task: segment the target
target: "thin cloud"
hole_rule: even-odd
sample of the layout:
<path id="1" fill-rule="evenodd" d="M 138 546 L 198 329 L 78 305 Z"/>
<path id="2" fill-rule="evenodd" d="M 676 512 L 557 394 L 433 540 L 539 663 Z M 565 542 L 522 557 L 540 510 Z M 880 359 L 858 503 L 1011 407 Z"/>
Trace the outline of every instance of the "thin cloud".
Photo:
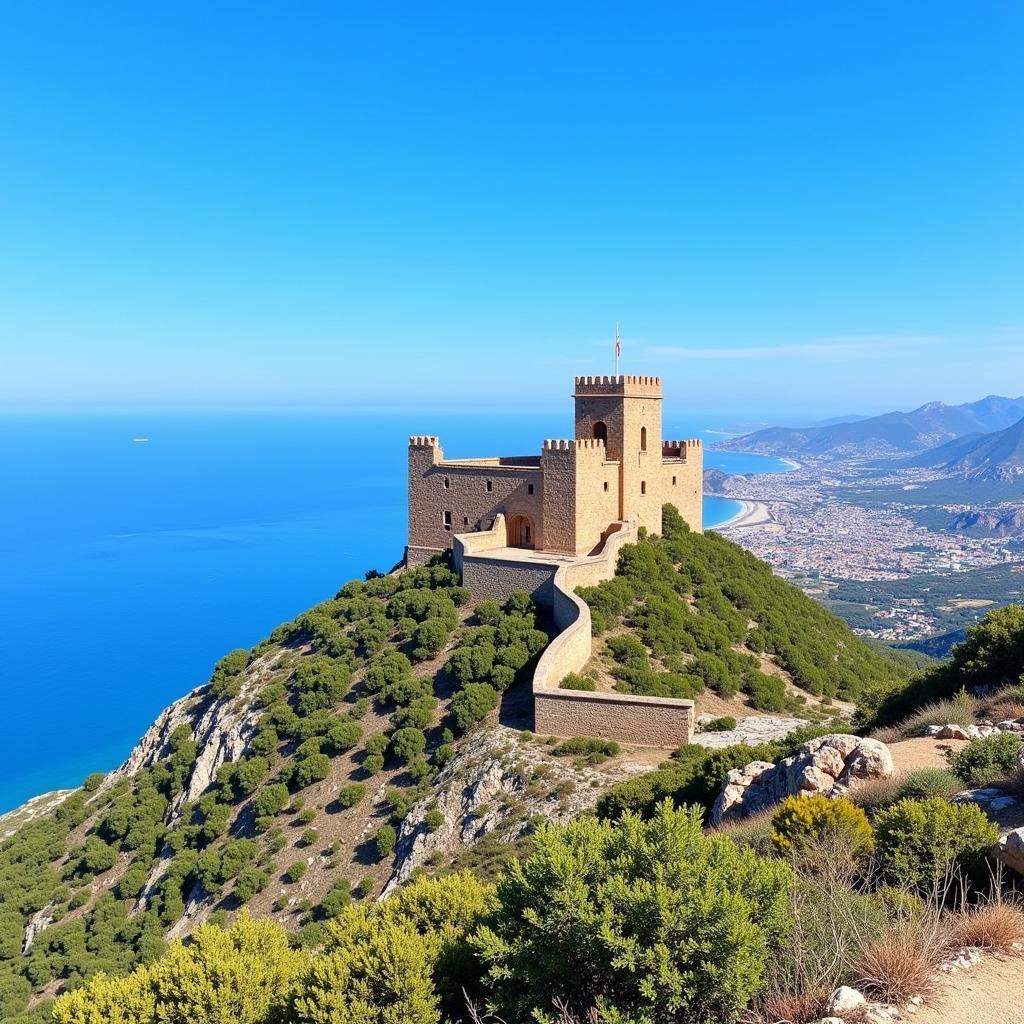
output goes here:
<path id="1" fill-rule="evenodd" d="M 837 338 L 805 343 L 789 343 L 772 345 L 727 347 L 655 346 L 645 348 L 645 354 L 658 357 L 689 359 L 724 360 L 772 358 L 839 359 L 883 352 L 895 353 L 904 349 L 943 343 L 944 338 L 929 336 L 881 335 Z"/>

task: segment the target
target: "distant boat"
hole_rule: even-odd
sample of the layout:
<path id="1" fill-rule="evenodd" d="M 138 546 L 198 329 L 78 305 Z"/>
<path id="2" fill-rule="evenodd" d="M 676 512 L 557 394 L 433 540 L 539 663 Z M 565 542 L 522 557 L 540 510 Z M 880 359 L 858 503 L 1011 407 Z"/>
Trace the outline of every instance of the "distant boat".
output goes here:
<path id="1" fill-rule="evenodd" d="M 133 439 L 133 443 L 148 443 L 150 439 L 147 437 L 137 437 Z"/>

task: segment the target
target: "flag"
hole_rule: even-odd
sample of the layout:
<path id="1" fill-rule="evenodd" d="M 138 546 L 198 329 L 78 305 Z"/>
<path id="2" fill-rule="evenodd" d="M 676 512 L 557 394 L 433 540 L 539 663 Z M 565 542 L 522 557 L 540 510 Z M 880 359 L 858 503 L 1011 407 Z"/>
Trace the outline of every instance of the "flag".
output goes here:
<path id="1" fill-rule="evenodd" d="M 615 353 L 617 360 L 621 354 L 621 343 L 619 331 L 619 327 L 618 322 L 616 326 L 615 349 Z"/>

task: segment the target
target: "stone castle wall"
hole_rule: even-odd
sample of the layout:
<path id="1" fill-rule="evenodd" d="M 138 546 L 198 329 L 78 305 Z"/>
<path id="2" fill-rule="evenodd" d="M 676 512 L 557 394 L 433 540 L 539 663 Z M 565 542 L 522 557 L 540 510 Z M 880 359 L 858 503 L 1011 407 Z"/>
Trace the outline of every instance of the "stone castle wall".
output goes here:
<path id="1" fill-rule="evenodd" d="M 451 547 L 456 534 L 490 529 L 499 513 L 504 513 L 507 526 L 515 514 L 528 516 L 535 546 L 543 547 L 543 502 L 544 480 L 539 461 L 529 466 L 527 457 L 513 465 L 508 459 L 444 460 L 443 451 L 435 436 L 409 438 L 408 543 L 412 557 L 426 559 L 429 555 Z"/>
<path id="2" fill-rule="evenodd" d="M 618 463 L 608 461 L 605 443 L 594 439 L 545 440 L 541 461 L 545 483 L 544 496 L 545 550 L 575 554 L 592 552 L 603 539 L 611 524 L 618 520 Z"/>
<path id="3" fill-rule="evenodd" d="M 699 438 L 679 441 L 673 440 L 664 441 L 662 449 L 662 480 L 661 485 L 662 501 L 673 504 L 693 531 L 702 533 L 703 463 L 703 448 Z"/>
<path id="4" fill-rule="evenodd" d="M 620 529 L 610 535 L 598 556 L 559 567 L 553 577 L 551 591 L 553 617 L 561 631 L 545 649 L 535 670 L 533 684 L 535 732 L 560 736 L 588 735 L 653 746 L 679 746 L 692 741 L 695 720 L 694 702 L 688 700 L 558 689 L 558 684 L 569 672 L 579 672 L 589 661 L 592 651 L 590 607 L 574 593 L 576 587 L 594 585 L 614 575 L 619 550 L 625 544 L 636 540 L 636 524 L 619 524 Z"/>

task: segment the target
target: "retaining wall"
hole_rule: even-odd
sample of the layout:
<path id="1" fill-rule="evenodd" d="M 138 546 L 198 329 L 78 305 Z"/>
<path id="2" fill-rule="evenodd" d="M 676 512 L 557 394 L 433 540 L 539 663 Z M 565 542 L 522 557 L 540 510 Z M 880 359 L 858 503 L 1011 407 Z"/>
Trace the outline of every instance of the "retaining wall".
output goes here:
<path id="1" fill-rule="evenodd" d="M 690 700 L 622 694 L 558 689 L 558 684 L 568 673 L 582 671 L 592 653 L 591 616 L 589 606 L 573 592 L 576 587 L 594 585 L 614 575 L 619 549 L 636 538 L 636 524 L 624 522 L 617 531 L 609 536 L 598 555 L 559 567 L 553 576 L 551 608 L 555 622 L 561 631 L 546 648 L 535 670 L 533 684 L 535 732 L 559 736 L 587 735 L 652 746 L 679 746 L 692 741 L 695 718 L 694 702 Z"/>

